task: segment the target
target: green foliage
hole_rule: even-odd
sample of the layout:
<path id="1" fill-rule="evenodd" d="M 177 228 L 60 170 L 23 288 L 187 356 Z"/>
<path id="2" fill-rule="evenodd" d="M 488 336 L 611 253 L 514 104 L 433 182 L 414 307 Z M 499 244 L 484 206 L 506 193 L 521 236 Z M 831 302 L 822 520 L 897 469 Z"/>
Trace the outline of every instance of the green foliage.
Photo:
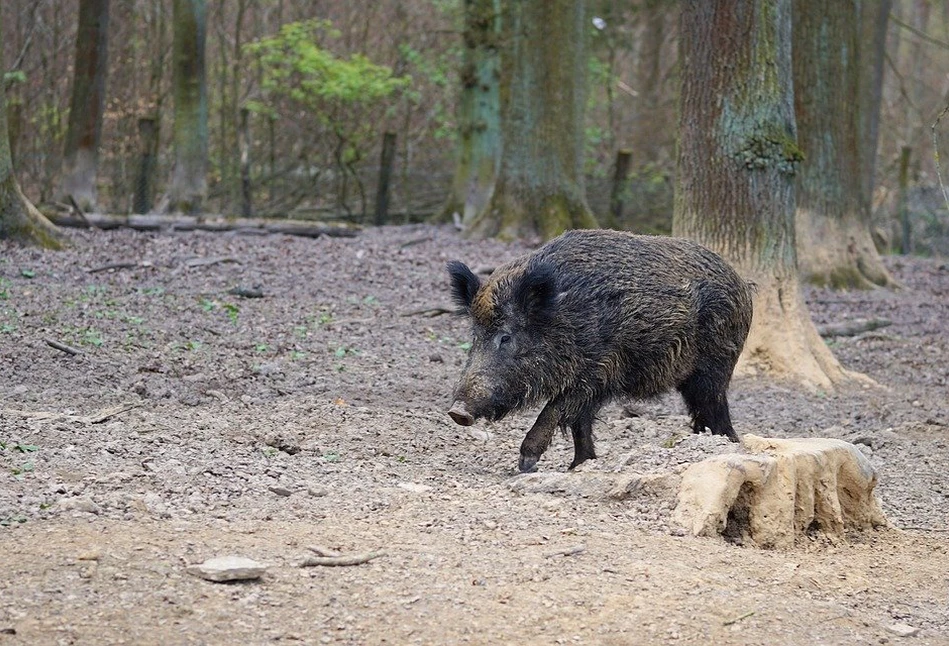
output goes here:
<path id="1" fill-rule="evenodd" d="M 247 45 L 245 51 L 257 57 L 262 71 L 262 86 L 270 95 L 287 97 L 311 110 L 327 125 L 333 125 L 329 109 L 374 102 L 389 96 L 409 83 L 409 77 L 395 77 L 389 67 L 377 65 L 361 54 L 354 54 L 348 59 L 340 58 L 321 46 L 322 42 L 339 37 L 339 32 L 333 28 L 329 21 L 311 20 L 289 23 L 283 26 L 278 34 Z M 271 108 L 258 102 L 248 105 L 255 112 L 269 113 Z"/>

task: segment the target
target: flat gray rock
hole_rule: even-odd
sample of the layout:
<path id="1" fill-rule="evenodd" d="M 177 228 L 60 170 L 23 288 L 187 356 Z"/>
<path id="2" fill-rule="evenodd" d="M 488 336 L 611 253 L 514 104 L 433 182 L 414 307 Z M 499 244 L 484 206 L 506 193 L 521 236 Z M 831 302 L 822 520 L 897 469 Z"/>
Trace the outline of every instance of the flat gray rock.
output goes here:
<path id="1" fill-rule="evenodd" d="M 221 582 L 258 579 L 263 575 L 267 567 L 251 559 L 237 556 L 224 556 L 210 559 L 201 564 L 189 566 L 186 572 L 210 581 Z"/>

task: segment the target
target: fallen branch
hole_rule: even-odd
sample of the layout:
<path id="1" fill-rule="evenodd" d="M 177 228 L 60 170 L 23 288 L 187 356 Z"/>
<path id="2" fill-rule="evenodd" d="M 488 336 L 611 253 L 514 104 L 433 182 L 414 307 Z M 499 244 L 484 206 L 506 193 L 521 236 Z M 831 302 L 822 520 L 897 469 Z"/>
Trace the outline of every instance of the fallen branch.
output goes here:
<path id="1" fill-rule="evenodd" d="M 854 336 L 866 332 L 886 327 L 892 324 L 891 320 L 883 319 L 859 319 L 853 321 L 823 325 L 817 328 L 821 337 L 835 337 Z"/>
<path id="2" fill-rule="evenodd" d="M 419 238 L 413 239 L 399 245 L 399 248 L 402 249 L 433 240 L 433 236 L 425 236 Z"/>
<path id="3" fill-rule="evenodd" d="M 447 306 L 433 306 L 401 313 L 400 316 L 406 317 L 413 316 L 424 316 L 428 318 L 433 318 L 445 314 L 451 314 L 456 313 L 456 309 L 445 307 Z"/>
<path id="4" fill-rule="evenodd" d="M 208 258 L 191 258 L 185 261 L 185 265 L 190 268 L 196 268 L 207 267 L 222 263 L 232 263 L 241 264 L 240 260 L 232 257 L 212 257 Z"/>
<path id="5" fill-rule="evenodd" d="M 321 566 L 350 566 L 362 564 L 385 555 L 385 551 L 379 551 L 353 555 L 325 556 L 307 557 L 300 563 L 300 567 Z"/>
<path id="6" fill-rule="evenodd" d="M 746 613 L 735 618 L 723 621 L 723 626 L 731 625 L 743 620 L 754 615 L 756 611 L 750 611 Z"/>
<path id="7" fill-rule="evenodd" d="M 68 195 L 68 200 L 72 208 L 75 212 L 78 218 L 82 220 L 86 228 L 91 228 L 92 225 L 90 224 L 88 219 L 82 208 L 80 207 L 72 194 Z"/>
<path id="8" fill-rule="evenodd" d="M 314 552 L 317 556 L 324 557 L 338 558 L 343 555 L 341 553 L 321 546 L 315 545 L 311 545 L 306 548 Z"/>
<path id="9" fill-rule="evenodd" d="M 150 266 L 150 264 L 135 262 L 115 262 L 100 266 L 88 269 L 86 271 L 91 274 L 116 269 L 126 269 Z"/>
<path id="10" fill-rule="evenodd" d="M 120 414 L 141 406 L 141 403 L 130 403 L 126 404 L 121 404 L 104 410 L 94 416 L 86 417 L 86 421 L 91 424 L 97 424 L 102 423 Z"/>
<path id="11" fill-rule="evenodd" d="M 81 350 L 75 348 L 70 346 L 51 339 L 44 339 L 44 342 L 49 346 L 53 348 L 61 351 L 72 356 L 76 355 L 81 354 Z"/>
<path id="12" fill-rule="evenodd" d="M 545 558 L 552 558 L 558 556 L 573 556 L 585 552 L 586 548 L 584 544 L 580 544 L 575 546 L 551 552 L 544 554 Z"/>
<path id="13" fill-rule="evenodd" d="M 208 216 L 200 218 L 194 216 L 149 214 L 114 215 L 89 213 L 81 216 L 50 210 L 43 213 L 54 223 L 62 227 L 84 228 L 93 227 L 105 230 L 124 228 L 146 231 L 153 231 L 165 229 L 176 231 L 189 231 L 198 230 L 216 232 L 233 232 L 251 234 L 282 234 L 314 238 L 322 236 L 339 237 L 355 237 L 360 230 L 352 225 L 321 223 L 317 223 L 309 221 L 250 218 L 238 218 L 230 219 Z"/>

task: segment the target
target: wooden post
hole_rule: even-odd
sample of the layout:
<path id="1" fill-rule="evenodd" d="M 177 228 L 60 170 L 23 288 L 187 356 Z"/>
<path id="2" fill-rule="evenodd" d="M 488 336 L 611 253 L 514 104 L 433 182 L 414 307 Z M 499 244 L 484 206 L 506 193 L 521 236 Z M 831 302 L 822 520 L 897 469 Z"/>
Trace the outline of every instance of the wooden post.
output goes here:
<path id="1" fill-rule="evenodd" d="M 905 255 L 912 253 L 911 229 L 908 206 L 908 198 L 907 194 L 908 184 L 908 172 L 911 153 L 911 147 L 907 146 L 903 146 L 901 150 L 899 178 L 899 188 L 898 201 L 899 215 L 902 233 L 901 240 L 901 253 Z"/>
<path id="2" fill-rule="evenodd" d="M 133 213 L 144 214 L 150 212 L 153 206 L 152 199 L 153 178 L 155 171 L 155 156 L 157 131 L 157 120 L 153 117 L 141 117 L 138 122 L 138 130 L 141 142 L 141 155 L 138 174 L 136 181 L 133 202 Z"/>
<path id="3" fill-rule="evenodd" d="M 390 183 L 396 150 L 396 133 L 386 131 L 384 135 L 380 163 L 379 181 L 376 198 L 375 221 L 376 226 L 384 224 L 388 221 L 388 214 Z"/>
<path id="4" fill-rule="evenodd" d="M 624 205 L 624 196 L 631 160 L 631 151 L 622 149 L 617 152 L 613 181 L 611 190 L 610 207 L 610 212 L 613 226 L 619 226 L 623 211 Z"/>
<path id="5" fill-rule="evenodd" d="M 240 158 L 241 200 L 241 215 L 244 217 L 252 217 L 252 201 L 250 171 L 250 144 L 249 121 L 249 111 L 246 107 L 240 110 L 239 138 Z"/>

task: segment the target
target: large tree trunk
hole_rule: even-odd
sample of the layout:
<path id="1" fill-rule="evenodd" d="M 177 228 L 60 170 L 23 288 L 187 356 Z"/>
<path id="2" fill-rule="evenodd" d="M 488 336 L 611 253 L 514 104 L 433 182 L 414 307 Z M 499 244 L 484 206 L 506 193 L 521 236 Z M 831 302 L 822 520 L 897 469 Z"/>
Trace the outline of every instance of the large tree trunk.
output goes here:
<path id="1" fill-rule="evenodd" d="M 584 2 L 568 0 L 524 0 L 509 3 L 505 28 L 506 41 L 502 53 L 502 93 L 507 92 L 507 100 L 503 100 L 501 167 L 495 190 L 487 206 L 476 215 L 466 230 L 466 235 L 475 238 L 498 236 L 503 238 L 532 237 L 551 238 L 569 229 L 597 226 L 586 202 L 583 181 L 584 112 L 586 96 L 588 26 Z"/>
<path id="2" fill-rule="evenodd" d="M 765 371 L 797 380 L 810 386 L 826 388 L 845 377 L 845 373 L 817 333 L 802 297 L 796 271 L 794 215 L 794 176 L 801 159 L 796 139 L 791 80 L 791 0 L 691 0 L 683 3 L 680 27 L 680 57 L 683 83 L 680 101 L 680 138 L 677 161 L 674 234 L 691 238 L 722 254 L 746 278 L 757 284 L 753 325 L 739 365 L 739 371 Z"/>
<path id="3" fill-rule="evenodd" d="M 43 216 L 22 193 L 14 175 L 7 118 L 6 93 L 5 84 L 0 81 L 0 239 L 9 239 L 19 243 L 35 245 L 47 248 L 61 248 L 63 244 L 59 230 Z M 6 69 L 3 64 L 3 45 L 2 30 L 0 30 L 0 70 Z"/>
<path id="4" fill-rule="evenodd" d="M 173 76 L 175 165 L 168 193 L 167 211 L 194 214 L 201 213 L 207 191 L 208 143 L 208 116 L 206 74 L 206 0 L 174 0 Z"/>
<path id="5" fill-rule="evenodd" d="M 794 0 L 793 67 L 795 110 L 799 132 L 799 144 L 805 158 L 798 173 L 796 217 L 799 265 L 802 277 L 812 283 L 840 288 L 864 288 L 894 284 L 872 242 L 869 205 L 862 197 L 864 189 L 861 158 L 867 147 L 858 140 L 864 111 L 871 107 L 859 99 L 863 95 L 861 68 L 870 44 L 860 42 L 860 3 L 879 0 L 861 0 L 853 2 L 814 0 Z"/>
<path id="6" fill-rule="evenodd" d="M 83 210 L 93 210 L 96 206 L 96 182 L 98 163 L 98 150 L 101 135 L 107 73 L 108 30 L 109 20 L 109 0 L 80 0 L 73 83 L 70 105 L 69 120 L 65 142 L 63 164 L 63 175 L 59 191 L 61 198 L 72 197 Z"/>
<path id="7" fill-rule="evenodd" d="M 458 108 L 459 130 L 458 159 L 450 194 L 440 219 L 449 219 L 457 212 L 463 225 L 469 225 L 477 214 L 485 208 L 493 193 L 499 166 L 501 150 L 500 66 L 501 0 L 464 0 L 465 16 L 463 62 L 461 73 L 461 94 Z"/>

